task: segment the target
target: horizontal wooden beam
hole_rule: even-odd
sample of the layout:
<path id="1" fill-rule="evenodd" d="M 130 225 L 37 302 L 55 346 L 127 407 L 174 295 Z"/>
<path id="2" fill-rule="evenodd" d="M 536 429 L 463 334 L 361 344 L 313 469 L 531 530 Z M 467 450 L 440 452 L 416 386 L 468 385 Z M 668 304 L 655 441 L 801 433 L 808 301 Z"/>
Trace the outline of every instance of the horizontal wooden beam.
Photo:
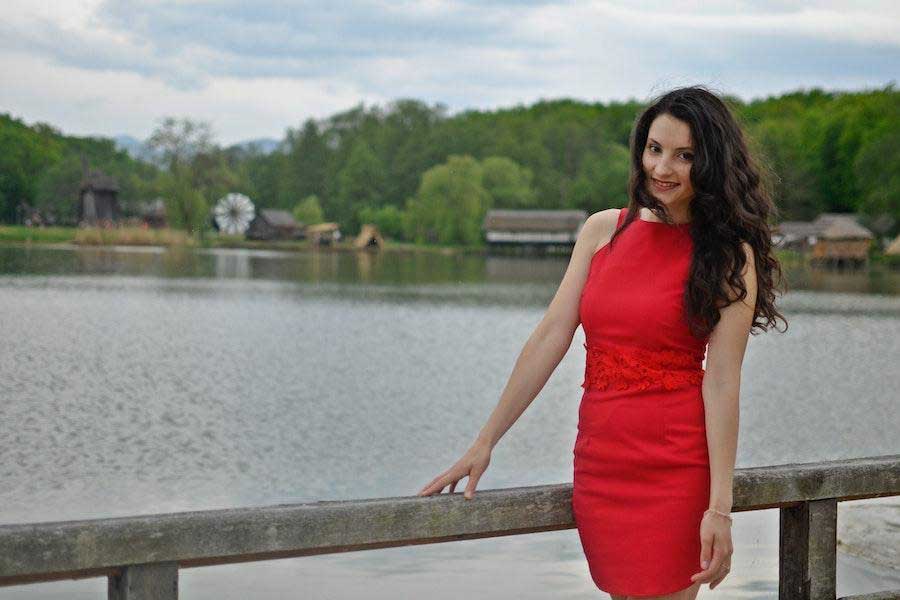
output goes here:
<path id="1" fill-rule="evenodd" d="M 880 592 L 842 597 L 837 600 L 900 600 L 900 589 L 897 590 Z"/>
<path id="2" fill-rule="evenodd" d="M 0 526 L 0 585 L 111 575 L 115 576 L 123 566 L 165 562 L 177 563 L 180 568 L 492 537 L 574 528 L 571 510 L 571 483 L 495 490 L 479 490 L 472 501 L 463 500 L 462 494 L 321 502 L 88 520 Z M 838 500 L 900 495 L 900 455 L 827 462 L 736 469 L 734 481 L 735 511 L 791 506 L 804 501 L 831 498 Z"/>

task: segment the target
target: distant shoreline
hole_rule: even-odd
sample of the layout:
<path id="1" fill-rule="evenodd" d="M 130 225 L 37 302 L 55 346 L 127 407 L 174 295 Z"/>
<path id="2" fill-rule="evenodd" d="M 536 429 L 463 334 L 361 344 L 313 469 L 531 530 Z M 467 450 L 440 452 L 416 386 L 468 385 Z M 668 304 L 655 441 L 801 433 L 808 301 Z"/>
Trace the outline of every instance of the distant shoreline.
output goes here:
<path id="1" fill-rule="evenodd" d="M 7 244 L 67 246 L 73 248 L 127 246 L 142 246 L 168 248 L 216 248 L 273 250 L 289 252 L 367 252 L 367 248 L 354 248 L 351 236 L 337 243 L 315 246 L 307 240 L 272 240 L 266 241 L 248 240 L 238 236 L 221 236 L 215 232 L 207 233 L 201 241 L 181 230 L 162 229 L 120 228 L 107 230 L 66 227 L 47 227 L 35 228 L 18 225 L 0 225 L 0 243 Z M 513 248 L 499 251 L 486 245 L 436 245 L 386 240 L 380 251 L 408 253 L 413 252 L 427 252 L 448 255 L 485 255 L 496 253 L 515 255 L 540 255 L 568 257 L 570 253 L 554 251 L 545 253 Z M 779 261 L 785 264 L 796 264 L 806 262 L 804 255 L 793 250 L 776 249 L 775 253 Z M 881 253 L 874 253 L 870 264 L 882 264 L 895 268 L 900 267 L 900 256 L 887 256 Z"/>

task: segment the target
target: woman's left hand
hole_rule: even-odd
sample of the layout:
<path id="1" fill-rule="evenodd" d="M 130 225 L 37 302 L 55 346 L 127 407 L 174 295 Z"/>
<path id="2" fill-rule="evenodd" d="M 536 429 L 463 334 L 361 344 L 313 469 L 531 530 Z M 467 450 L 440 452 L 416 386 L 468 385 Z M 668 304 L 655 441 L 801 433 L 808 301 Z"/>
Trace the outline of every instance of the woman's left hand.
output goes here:
<path id="1" fill-rule="evenodd" d="M 713 589 L 726 577 L 730 570 L 733 547 L 731 536 L 731 521 L 720 515 L 713 513 L 705 513 L 700 525 L 701 551 L 700 559 L 702 571 L 690 576 L 693 582 L 709 583 L 709 589 Z"/>

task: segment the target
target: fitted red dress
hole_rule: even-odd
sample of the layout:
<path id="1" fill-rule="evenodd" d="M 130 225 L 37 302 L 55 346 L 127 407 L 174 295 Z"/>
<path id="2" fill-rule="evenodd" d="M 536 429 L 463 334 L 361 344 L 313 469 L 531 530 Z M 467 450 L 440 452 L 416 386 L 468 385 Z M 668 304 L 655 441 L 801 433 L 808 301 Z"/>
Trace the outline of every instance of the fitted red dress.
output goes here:
<path id="1" fill-rule="evenodd" d="M 683 316 L 683 294 L 689 273 L 693 246 L 688 224 L 671 225 L 635 219 L 611 244 L 604 245 L 591 259 L 589 275 L 581 295 L 579 312 L 586 339 L 587 356 L 574 457 L 573 514 L 593 581 L 601 590 L 618 595 L 656 595 L 674 592 L 693 585 L 690 576 L 700 571 L 700 522 L 709 501 L 709 462 L 701 385 L 704 372 L 702 366 L 707 340 L 693 337 Z M 618 220 L 620 226 L 628 209 L 621 210 Z"/>

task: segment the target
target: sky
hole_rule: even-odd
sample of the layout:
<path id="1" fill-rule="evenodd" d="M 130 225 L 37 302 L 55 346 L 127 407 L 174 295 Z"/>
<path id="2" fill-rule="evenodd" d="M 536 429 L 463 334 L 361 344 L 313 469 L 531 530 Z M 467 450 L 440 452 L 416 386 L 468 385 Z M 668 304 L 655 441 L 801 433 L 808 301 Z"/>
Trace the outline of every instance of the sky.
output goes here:
<path id="1" fill-rule="evenodd" d="M 411 98 L 446 106 L 449 112 L 527 105 L 542 99 L 571 98 L 591 102 L 635 99 L 645 101 L 675 85 L 701 84 L 746 100 L 802 89 L 855 90 L 882 88 L 900 76 L 900 1 L 790 2 L 773 0 L 722 2 L 706 1 L 376 0 L 252 0 L 3 0 L 0 11 L 0 111 L 32 123 L 47 122 L 68 134 L 113 136 L 125 134 L 144 140 L 166 115 L 209 121 L 220 144 L 260 138 L 283 138 L 288 128 L 298 128 L 308 118 L 320 119 L 361 104 L 387 106 L 392 99 Z"/>

